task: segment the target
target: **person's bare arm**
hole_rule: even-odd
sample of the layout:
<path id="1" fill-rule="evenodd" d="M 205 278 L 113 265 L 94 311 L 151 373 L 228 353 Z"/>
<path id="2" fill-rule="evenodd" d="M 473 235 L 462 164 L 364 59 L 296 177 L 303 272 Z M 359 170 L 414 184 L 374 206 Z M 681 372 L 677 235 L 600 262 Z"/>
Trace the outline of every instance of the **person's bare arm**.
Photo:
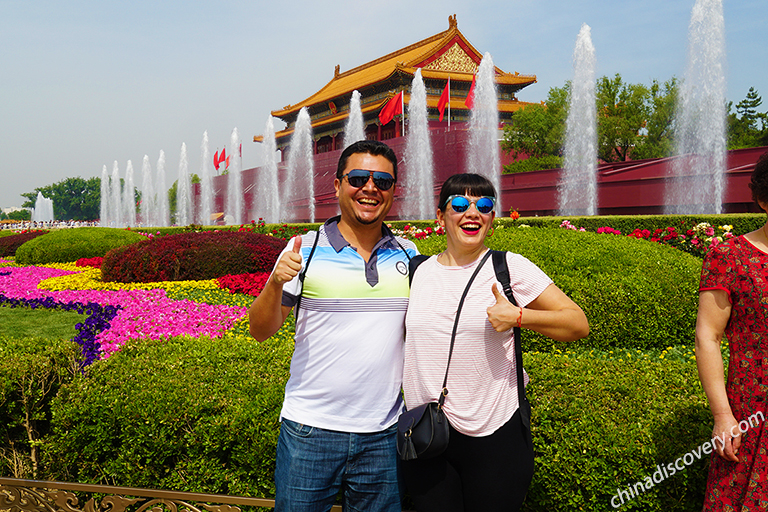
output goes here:
<path id="1" fill-rule="evenodd" d="M 589 334 L 589 326 L 585 315 L 580 307 L 576 304 L 555 285 L 551 284 L 534 300 L 524 308 L 513 306 L 504 294 L 493 284 L 492 291 L 496 298 L 496 304 L 487 310 L 489 320 L 496 331 L 501 332 L 509 329 L 517 325 L 520 318 L 522 327 L 536 331 L 558 341 L 571 341 L 585 337 Z"/>
<path id="2" fill-rule="evenodd" d="M 727 397 L 725 385 L 724 370 L 721 352 L 721 341 L 731 313 L 731 306 L 727 292 L 723 290 L 706 290 L 700 292 L 696 329 L 695 347 L 698 372 L 701 383 L 709 402 L 714 419 L 713 438 L 717 436 L 714 445 L 718 455 L 732 461 L 738 461 L 737 453 L 741 443 L 740 431 L 737 420 L 734 416 Z"/>

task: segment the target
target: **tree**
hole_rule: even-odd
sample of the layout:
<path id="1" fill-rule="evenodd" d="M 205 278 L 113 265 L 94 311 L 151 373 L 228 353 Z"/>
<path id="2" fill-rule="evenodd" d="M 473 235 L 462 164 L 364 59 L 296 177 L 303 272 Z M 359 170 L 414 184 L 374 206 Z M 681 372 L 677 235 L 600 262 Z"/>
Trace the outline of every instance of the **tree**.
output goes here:
<path id="1" fill-rule="evenodd" d="M 31 212 L 25 209 L 23 210 L 17 210 L 9 213 L 7 217 L 11 220 L 20 221 L 27 221 L 31 220 Z"/>
<path id="2" fill-rule="evenodd" d="M 755 88 L 751 86 L 745 98 L 736 105 L 736 113 L 731 113 L 732 101 L 728 105 L 728 149 L 736 149 L 768 145 L 768 114 L 758 112 L 758 107 L 762 104 L 762 100 Z"/>
<path id="3" fill-rule="evenodd" d="M 596 89 L 598 138 L 598 158 L 606 162 L 623 161 L 628 159 L 630 150 L 638 144 L 641 136 L 640 131 L 644 128 L 651 110 L 648 104 L 650 93 L 648 88 L 640 84 L 625 84 L 620 75 L 616 74 L 613 78 L 603 77 L 597 81 Z"/>
<path id="4" fill-rule="evenodd" d="M 672 140 L 677 89 L 677 81 L 674 77 L 663 83 L 654 80 L 649 87 L 641 84 L 624 83 L 621 75 L 617 74 L 612 77 L 601 77 L 596 84 L 596 97 L 598 140 L 598 159 L 605 161 L 623 161 L 632 158 L 657 158 L 671 155 L 673 148 Z M 540 160 L 542 165 L 518 165 L 514 163 L 507 167 L 507 172 L 515 172 L 511 167 L 516 166 L 523 170 L 551 167 L 552 156 L 562 157 L 569 100 L 570 83 L 566 83 L 564 88 L 551 88 L 545 105 L 528 105 L 513 115 L 512 124 L 506 126 L 502 149 L 511 153 L 515 156 L 526 155 Z"/>
<path id="5" fill-rule="evenodd" d="M 535 158 L 546 156 L 561 156 L 565 132 L 565 123 L 567 112 L 570 83 L 561 88 L 550 88 L 546 103 L 528 105 L 513 114 L 512 123 L 505 125 L 502 146 L 503 150 L 509 152 L 515 157 L 525 155 Z"/>
<path id="6" fill-rule="evenodd" d="M 39 191 L 44 196 L 52 200 L 54 207 L 54 216 L 60 220 L 73 220 L 88 221 L 98 219 L 100 215 L 100 195 L 101 179 L 97 177 L 86 180 L 79 177 L 66 179 L 48 186 L 36 188 L 33 192 L 20 194 L 28 200 L 21 207 L 33 208 Z"/>
<path id="7" fill-rule="evenodd" d="M 659 158 L 669 156 L 674 152 L 674 141 L 673 143 L 678 85 L 677 79 L 674 77 L 662 84 L 654 79 L 649 90 L 650 94 L 649 100 L 650 112 L 640 137 L 630 156 L 634 159 Z"/>

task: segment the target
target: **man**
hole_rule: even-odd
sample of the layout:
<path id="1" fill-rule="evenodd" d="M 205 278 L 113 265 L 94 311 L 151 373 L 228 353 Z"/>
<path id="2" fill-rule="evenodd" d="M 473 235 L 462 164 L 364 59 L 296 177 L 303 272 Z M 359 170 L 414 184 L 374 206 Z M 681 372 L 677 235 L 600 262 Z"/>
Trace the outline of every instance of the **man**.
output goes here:
<path id="1" fill-rule="evenodd" d="M 404 318 L 408 300 L 408 260 L 418 252 L 412 242 L 395 238 L 383 222 L 393 203 L 397 170 L 397 157 L 386 144 L 376 141 L 357 141 L 342 152 L 334 184 L 342 215 L 329 219 L 319 230 L 291 240 L 279 258 L 265 288 L 249 309 L 250 333 L 261 342 L 279 330 L 292 308 L 297 305 L 295 347 L 282 410 L 275 471 L 276 511 L 329 511 L 341 488 L 346 510 L 373 512 L 401 511 L 397 473 L 396 422 L 402 408 L 401 390 L 403 355 Z M 297 274 L 304 272 L 303 286 Z"/>

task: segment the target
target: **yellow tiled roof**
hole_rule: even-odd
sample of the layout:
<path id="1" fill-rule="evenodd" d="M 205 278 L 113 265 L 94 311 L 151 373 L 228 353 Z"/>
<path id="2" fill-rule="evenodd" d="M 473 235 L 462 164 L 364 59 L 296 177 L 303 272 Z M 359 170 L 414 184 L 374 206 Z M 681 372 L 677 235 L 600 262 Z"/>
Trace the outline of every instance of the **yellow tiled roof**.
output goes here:
<path id="1" fill-rule="evenodd" d="M 273 111 L 272 115 L 279 118 L 293 114 L 303 107 L 326 102 L 383 81 L 387 79 L 399 71 L 404 74 L 413 75 L 417 68 L 422 68 L 423 78 L 447 79 L 449 75 L 452 80 L 468 82 L 472 80 L 473 73 L 482 58 L 481 54 L 472 46 L 458 29 L 455 16 L 449 17 L 449 28 L 445 31 L 379 58 L 366 64 L 340 73 L 337 65 L 334 78 L 315 94 L 297 104 L 285 106 L 282 110 Z M 446 49 L 457 44 L 474 63 L 474 69 L 444 71 L 439 69 L 430 69 L 424 66 Z M 525 85 L 536 82 L 536 76 L 506 73 L 496 67 L 496 79 L 499 84 L 516 84 Z M 322 120 L 324 124 L 336 115 Z"/>

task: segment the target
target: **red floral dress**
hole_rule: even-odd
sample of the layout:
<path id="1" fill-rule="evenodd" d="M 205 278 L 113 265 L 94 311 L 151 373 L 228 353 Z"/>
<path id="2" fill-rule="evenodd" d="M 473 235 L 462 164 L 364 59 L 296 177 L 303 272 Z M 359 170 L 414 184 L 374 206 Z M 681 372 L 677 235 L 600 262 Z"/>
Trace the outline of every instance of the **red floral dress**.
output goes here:
<path id="1" fill-rule="evenodd" d="M 768 443 L 765 421 L 768 416 L 766 409 L 766 392 L 768 388 L 768 356 L 766 349 L 768 339 L 768 255 L 758 249 L 743 237 L 739 236 L 723 243 L 710 251 L 704 259 L 699 290 L 721 289 L 728 292 L 732 308 L 730 318 L 725 330 L 730 349 L 726 391 L 735 418 L 746 428 L 749 417 L 753 420 L 744 434 L 738 454 L 740 462 L 727 461 L 713 452 L 709 473 L 703 511 L 730 511 L 739 512 L 768 510 Z"/>

